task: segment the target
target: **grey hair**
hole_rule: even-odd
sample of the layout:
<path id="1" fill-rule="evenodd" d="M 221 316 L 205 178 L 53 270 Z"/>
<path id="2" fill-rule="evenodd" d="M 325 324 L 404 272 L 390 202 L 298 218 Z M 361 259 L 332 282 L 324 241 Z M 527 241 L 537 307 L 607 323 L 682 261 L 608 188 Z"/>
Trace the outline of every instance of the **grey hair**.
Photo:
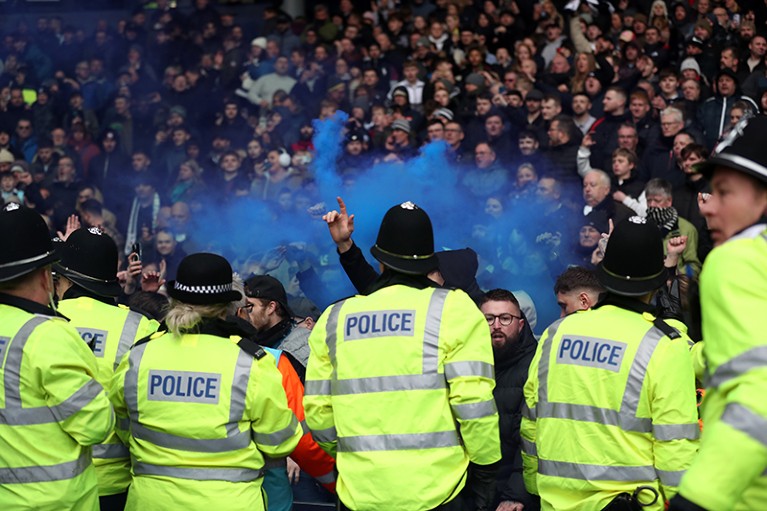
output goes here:
<path id="1" fill-rule="evenodd" d="M 227 309 L 227 316 L 236 316 L 239 309 L 247 304 L 247 302 L 244 291 L 244 283 L 242 279 L 239 274 L 235 272 L 232 276 L 232 290 L 240 292 L 241 296 L 240 299 L 229 303 Z"/>
<path id="2" fill-rule="evenodd" d="M 609 175 L 604 171 L 600 169 L 592 169 L 586 174 L 596 173 L 599 177 L 600 184 L 604 186 L 611 187 L 611 179 Z"/>
<path id="3" fill-rule="evenodd" d="M 660 116 L 672 116 L 679 122 L 685 122 L 684 114 L 681 110 L 672 106 L 670 106 L 661 111 Z"/>

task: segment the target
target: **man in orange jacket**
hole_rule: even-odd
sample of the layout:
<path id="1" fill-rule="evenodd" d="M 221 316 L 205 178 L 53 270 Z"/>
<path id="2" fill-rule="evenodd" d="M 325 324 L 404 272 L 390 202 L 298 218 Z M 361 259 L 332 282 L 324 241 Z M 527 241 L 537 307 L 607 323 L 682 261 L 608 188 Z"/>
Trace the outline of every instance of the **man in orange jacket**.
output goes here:
<path id="1" fill-rule="evenodd" d="M 278 369 L 282 375 L 282 384 L 286 393 L 289 407 L 303 426 L 304 434 L 290 458 L 269 460 L 266 465 L 266 474 L 263 485 L 268 497 L 268 511 L 289 511 L 293 506 L 293 489 L 290 482 L 295 484 L 299 477 L 299 471 L 295 464 L 317 481 L 327 490 L 335 494 L 336 477 L 335 472 L 335 461 L 318 446 L 304 422 L 305 416 L 303 407 L 304 387 L 298 374 L 294 368 L 295 363 L 301 365 L 288 351 L 265 347 L 265 349 L 275 357 Z M 245 298 L 239 302 L 235 302 L 237 323 L 244 328 L 248 327 L 255 332 L 249 313 L 251 309 L 260 305 L 254 298 Z M 243 285 L 239 278 L 235 278 L 232 286 L 240 291 Z"/>

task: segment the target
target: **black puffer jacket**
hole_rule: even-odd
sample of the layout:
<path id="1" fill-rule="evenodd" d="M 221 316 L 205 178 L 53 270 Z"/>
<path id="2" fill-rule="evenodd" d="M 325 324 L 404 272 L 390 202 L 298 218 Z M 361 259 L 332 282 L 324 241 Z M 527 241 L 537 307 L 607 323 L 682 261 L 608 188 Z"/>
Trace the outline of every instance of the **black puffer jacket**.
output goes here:
<path id="1" fill-rule="evenodd" d="M 531 495 L 526 491 L 523 480 L 522 468 L 520 426 L 522 405 L 524 401 L 523 388 L 528 376 L 528 369 L 537 347 L 537 342 L 526 320 L 517 349 L 495 360 L 496 386 L 494 390 L 494 398 L 498 407 L 502 457 L 497 480 L 497 501 L 514 501 L 523 503 L 525 511 L 539 510 L 539 503 L 537 496 Z"/>

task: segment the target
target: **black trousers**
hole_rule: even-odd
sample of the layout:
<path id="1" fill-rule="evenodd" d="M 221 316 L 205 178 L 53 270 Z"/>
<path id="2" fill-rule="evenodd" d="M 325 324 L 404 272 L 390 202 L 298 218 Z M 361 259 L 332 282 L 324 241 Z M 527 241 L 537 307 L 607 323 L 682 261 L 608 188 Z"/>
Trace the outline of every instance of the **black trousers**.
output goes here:
<path id="1" fill-rule="evenodd" d="M 104 496 L 99 496 L 100 511 L 122 511 L 124 510 L 127 498 L 127 491 L 122 493 L 112 495 Z"/>

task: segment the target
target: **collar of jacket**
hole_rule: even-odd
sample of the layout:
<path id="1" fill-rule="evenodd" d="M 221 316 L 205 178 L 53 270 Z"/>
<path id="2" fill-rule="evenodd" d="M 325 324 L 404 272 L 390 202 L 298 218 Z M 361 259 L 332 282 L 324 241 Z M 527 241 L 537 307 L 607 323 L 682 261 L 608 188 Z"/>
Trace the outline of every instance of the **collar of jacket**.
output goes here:
<path id="1" fill-rule="evenodd" d="M 261 345 L 274 348 L 278 347 L 280 343 L 290 332 L 292 328 L 292 321 L 289 319 L 285 319 L 263 332 L 258 333 L 255 339 Z"/>
<path id="2" fill-rule="evenodd" d="M 88 297 L 106 304 L 116 306 L 116 302 L 115 298 L 100 296 L 85 289 L 73 283 L 73 284 L 64 294 L 61 298 L 62 300 L 67 299 L 73 299 L 83 297 Z"/>
<path id="3" fill-rule="evenodd" d="M 228 338 L 232 336 L 237 336 L 245 338 L 252 338 L 252 332 L 248 331 L 240 322 L 232 321 L 228 317 L 227 319 L 213 318 L 206 318 L 198 325 L 196 333 L 221 337 Z"/>
<path id="4" fill-rule="evenodd" d="M 643 302 L 637 298 L 624 296 L 608 292 L 600 300 L 593 308 L 596 309 L 606 305 L 611 305 L 640 314 L 647 312 L 653 314 L 655 313 L 655 308 L 651 305 Z"/>
<path id="5" fill-rule="evenodd" d="M 37 314 L 54 317 L 60 317 L 69 320 L 68 318 L 48 306 L 23 298 L 3 293 L 0 293 L 0 304 L 7 305 L 21 309 L 31 314 Z"/>
<path id="6" fill-rule="evenodd" d="M 366 296 L 384 288 L 395 285 L 402 285 L 419 289 L 424 289 L 430 287 L 438 287 L 436 283 L 424 275 L 411 275 L 391 270 L 387 268 L 383 272 L 370 286 L 365 292 Z"/>

